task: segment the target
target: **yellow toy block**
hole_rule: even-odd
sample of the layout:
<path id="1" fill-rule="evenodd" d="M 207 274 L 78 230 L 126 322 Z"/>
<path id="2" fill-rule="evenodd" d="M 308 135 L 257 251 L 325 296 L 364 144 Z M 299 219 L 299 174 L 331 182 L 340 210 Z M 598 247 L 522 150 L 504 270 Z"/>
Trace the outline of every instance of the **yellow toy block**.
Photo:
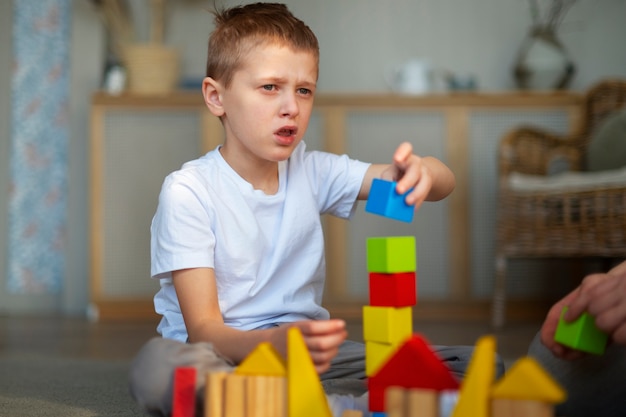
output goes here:
<path id="1" fill-rule="evenodd" d="M 566 392 L 541 366 L 537 361 L 530 357 L 524 357 L 515 362 L 505 375 L 494 387 L 491 394 L 493 398 L 515 399 L 522 400 L 531 400 L 553 404 L 557 404 L 566 400 Z"/>
<path id="2" fill-rule="evenodd" d="M 452 413 L 452 417 L 488 417 L 490 410 L 490 399 L 489 397 L 495 376 L 495 350 L 496 344 L 494 336 L 483 336 L 478 340 L 471 358 L 465 378 L 462 383 L 459 395 L 459 399 Z"/>
<path id="3" fill-rule="evenodd" d="M 365 341 L 365 348 L 366 374 L 368 377 L 375 374 L 382 365 L 385 364 L 397 349 L 400 345 L 395 345 L 383 343 Z"/>
<path id="4" fill-rule="evenodd" d="M 333 417 L 325 394 L 318 375 L 315 369 L 309 352 L 300 331 L 297 327 L 293 327 L 288 330 L 287 376 L 288 382 L 288 417 Z"/>
<path id="5" fill-rule="evenodd" d="M 412 335 L 412 309 L 410 306 L 401 308 L 372 306 L 367 305 L 363 307 L 363 336 L 365 341 L 384 343 L 396 345 L 403 342 Z"/>
<path id="6" fill-rule="evenodd" d="M 269 342 L 262 342 L 247 356 L 235 370 L 234 373 L 241 375 L 283 376 L 287 374 L 285 361 L 282 357 Z"/>
<path id="7" fill-rule="evenodd" d="M 496 398 L 492 400 L 491 417 L 554 417 L 554 409 L 553 405 L 539 401 L 517 400 L 502 398 Z"/>

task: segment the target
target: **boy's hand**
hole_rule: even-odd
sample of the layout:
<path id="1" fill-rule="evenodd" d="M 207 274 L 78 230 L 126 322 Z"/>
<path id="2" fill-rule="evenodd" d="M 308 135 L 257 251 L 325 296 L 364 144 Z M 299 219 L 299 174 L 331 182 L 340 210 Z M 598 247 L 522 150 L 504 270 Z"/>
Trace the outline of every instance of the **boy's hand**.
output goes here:
<path id="1" fill-rule="evenodd" d="M 417 209 L 429 194 L 433 184 L 433 179 L 432 174 L 428 167 L 423 163 L 423 159 L 413 153 L 412 145 L 407 142 L 403 142 L 395 151 L 392 164 L 382 172 L 381 178 L 391 181 L 397 181 L 397 186 L 396 190 L 399 194 L 403 194 L 412 188 L 414 188 L 412 192 L 406 196 L 406 204 L 413 205 Z"/>
<path id="2" fill-rule="evenodd" d="M 278 351 L 287 357 L 287 330 L 291 327 L 298 327 L 302 334 L 305 343 L 311 355 L 313 363 L 318 374 L 322 374 L 330 368 L 331 360 L 335 357 L 338 352 L 340 345 L 345 341 L 347 334 L 344 320 L 310 320 L 291 323 L 281 326 L 277 329 L 270 341 Z"/>

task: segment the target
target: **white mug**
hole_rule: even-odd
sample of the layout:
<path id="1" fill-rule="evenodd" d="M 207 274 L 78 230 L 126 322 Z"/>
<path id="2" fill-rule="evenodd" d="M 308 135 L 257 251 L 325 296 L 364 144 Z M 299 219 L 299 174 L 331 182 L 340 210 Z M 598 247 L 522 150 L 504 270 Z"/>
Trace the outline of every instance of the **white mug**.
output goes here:
<path id="1" fill-rule="evenodd" d="M 387 81 L 392 91 L 405 94 L 423 94 L 428 93 L 431 89 L 431 70 L 430 66 L 426 61 L 418 59 L 411 59 L 402 65 L 387 71 Z"/>

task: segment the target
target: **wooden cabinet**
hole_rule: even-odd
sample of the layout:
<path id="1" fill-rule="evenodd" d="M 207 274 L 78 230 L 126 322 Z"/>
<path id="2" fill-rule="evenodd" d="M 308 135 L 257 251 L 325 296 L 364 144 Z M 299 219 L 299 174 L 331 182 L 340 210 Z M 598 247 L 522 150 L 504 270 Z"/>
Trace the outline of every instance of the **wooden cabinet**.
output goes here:
<path id="1" fill-rule="evenodd" d="M 326 218 L 327 256 L 328 269 L 326 303 L 339 314 L 360 315 L 360 305 L 367 304 L 368 280 L 365 264 L 365 238 L 371 236 L 415 235 L 417 240 L 419 309 L 441 312 L 441 306 L 449 306 L 453 314 L 459 314 L 458 306 L 468 306 L 486 317 L 494 276 L 495 206 L 497 187 L 496 150 L 500 139 L 506 131 L 521 124 L 532 124 L 564 133 L 576 129 L 581 96 L 567 93 L 523 94 L 469 94 L 424 96 L 319 94 L 305 140 L 309 148 L 345 153 L 366 161 L 388 163 L 397 144 L 409 140 L 418 154 L 439 157 L 455 172 L 457 183 L 455 191 L 445 201 L 426 204 L 416 215 L 414 222 L 408 225 L 364 213 L 362 204 L 351 222 Z M 200 93 L 180 92 L 164 98 L 94 95 L 92 103 L 91 151 L 91 292 L 93 311 L 102 318 L 152 315 L 152 297 L 159 286 L 149 278 L 149 225 L 155 210 L 159 189 L 165 175 L 221 143 L 223 136 L 220 122 L 206 110 Z M 527 295 L 531 297 L 540 289 L 526 288 Z"/>

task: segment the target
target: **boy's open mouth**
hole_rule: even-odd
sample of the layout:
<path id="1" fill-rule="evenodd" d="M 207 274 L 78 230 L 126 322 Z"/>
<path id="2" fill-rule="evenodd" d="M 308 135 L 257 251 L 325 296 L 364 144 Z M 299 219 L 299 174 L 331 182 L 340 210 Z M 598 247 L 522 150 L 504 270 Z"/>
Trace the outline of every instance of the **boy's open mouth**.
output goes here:
<path id="1" fill-rule="evenodd" d="M 281 128 L 283 129 L 279 129 L 276 133 L 277 135 L 286 137 L 293 136 L 296 134 L 297 130 L 298 129 L 292 128 Z"/>

